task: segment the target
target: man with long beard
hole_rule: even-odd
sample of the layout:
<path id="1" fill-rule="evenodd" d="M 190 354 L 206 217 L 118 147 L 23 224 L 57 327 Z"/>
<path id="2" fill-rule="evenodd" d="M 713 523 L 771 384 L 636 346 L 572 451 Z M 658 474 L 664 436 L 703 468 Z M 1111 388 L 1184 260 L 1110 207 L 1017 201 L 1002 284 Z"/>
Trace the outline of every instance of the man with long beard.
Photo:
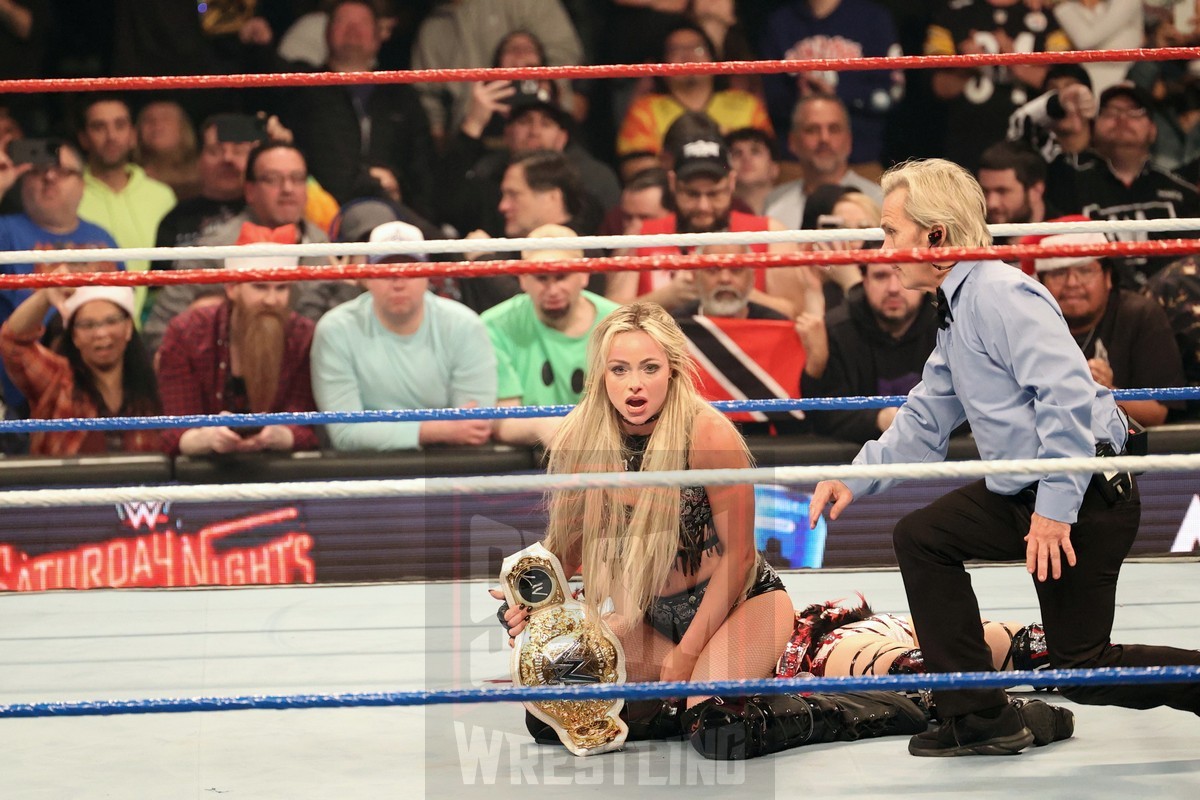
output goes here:
<path id="1" fill-rule="evenodd" d="M 316 411 L 311 388 L 309 353 L 315 324 L 291 309 L 291 284 L 251 282 L 226 286 L 226 302 L 198 305 L 174 318 L 167 328 L 156 364 L 165 415 Z M 317 448 L 317 437 L 311 426 L 270 425 L 252 428 L 210 427 L 164 431 L 164 443 L 171 454 L 197 455 L 215 453 L 304 450 Z M 227 269 L 296 265 L 295 258 L 260 257 L 226 259 Z M 257 232 L 265 239 L 270 233 L 247 224 L 239 241 L 253 241 Z"/>

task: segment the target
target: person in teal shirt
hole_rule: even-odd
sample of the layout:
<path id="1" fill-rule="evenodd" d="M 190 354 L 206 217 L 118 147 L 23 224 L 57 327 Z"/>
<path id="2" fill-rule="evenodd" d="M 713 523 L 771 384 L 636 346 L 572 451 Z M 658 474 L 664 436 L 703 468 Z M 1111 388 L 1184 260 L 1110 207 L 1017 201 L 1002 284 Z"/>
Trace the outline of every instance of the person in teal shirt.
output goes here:
<path id="1" fill-rule="evenodd" d="M 482 323 L 476 313 L 460 303 L 429 293 L 427 278 L 395 278 L 364 279 L 367 292 L 328 311 L 317 324 L 311 352 L 313 392 L 320 411 L 345 411 L 446 408 L 496 405 L 496 363 Z M 483 445 L 492 439 L 492 421 L 486 419 L 408 422 L 379 422 L 327 425 L 332 443 L 337 450 L 379 451 L 423 448 L 430 445 Z M 403 222 L 389 222 L 374 229 L 370 241 L 420 241 L 424 238 L 416 227 Z M 373 263 L 424 260 L 423 256 L 394 255 L 371 258 Z"/>

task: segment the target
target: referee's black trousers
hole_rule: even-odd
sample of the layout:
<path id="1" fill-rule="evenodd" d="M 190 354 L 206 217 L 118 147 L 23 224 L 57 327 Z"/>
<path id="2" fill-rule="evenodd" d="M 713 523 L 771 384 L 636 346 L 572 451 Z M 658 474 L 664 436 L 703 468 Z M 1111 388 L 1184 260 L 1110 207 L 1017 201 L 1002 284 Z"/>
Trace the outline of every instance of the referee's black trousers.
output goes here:
<path id="1" fill-rule="evenodd" d="M 894 544 L 920 646 L 930 672 L 992 671 L 992 657 L 984 638 L 978 604 L 964 562 L 970 560 L 1024 560 L 1032 507 L 1029 499 L 992 493 L 982 480 L 963 487 L 904 517 L 894 529 Z M 1167 647 L 1111 644 L 1118 573 L 1137 533 L 1141 509 L 1136 484 L 1131 499 L 1110 506 L 1093 484 L 1086 493 L 1070 538 L 1078 561 L 1074 568 L 1063 562 L 1062 578 L 1035 583 L 1052 667 L 1060 668 L 1138 667 L 1200 664 L 1200 651 Z M 1077 702 L 1144 709 L 1164 705 L 1200 713 L 1200 683 L 1111 686 L 1063 687 L 1062 694 Z M 999 706 L 1007 701 L 1001 689 L 939 691 L 933 694 L 939 715 L 945 718 Z"/>

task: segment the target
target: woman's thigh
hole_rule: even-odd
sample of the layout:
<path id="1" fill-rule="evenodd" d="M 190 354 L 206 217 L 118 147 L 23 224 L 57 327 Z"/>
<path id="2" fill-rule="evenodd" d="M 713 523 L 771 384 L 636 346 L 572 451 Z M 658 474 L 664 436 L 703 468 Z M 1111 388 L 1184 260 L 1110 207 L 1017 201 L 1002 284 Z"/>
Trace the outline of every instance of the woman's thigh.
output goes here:
<path id="1" fill-rule="evenodd" d="M 793 632 L 795 624 L 795 610 L 786 591 L 772 591 L 746 600 L 733 609 L 725 621 L 707 643 L 692 673 L 692 681 L 760 678 L 772 676 L 777 661 Z"/>
<path id="2" fill-rule="evenodd" d="M 659 681 L 662 664 L 675 646 L 673 642 L 645 623 L 638 623 L 626 633 L 619 635 L 625 657 L 627 681 Z"/>

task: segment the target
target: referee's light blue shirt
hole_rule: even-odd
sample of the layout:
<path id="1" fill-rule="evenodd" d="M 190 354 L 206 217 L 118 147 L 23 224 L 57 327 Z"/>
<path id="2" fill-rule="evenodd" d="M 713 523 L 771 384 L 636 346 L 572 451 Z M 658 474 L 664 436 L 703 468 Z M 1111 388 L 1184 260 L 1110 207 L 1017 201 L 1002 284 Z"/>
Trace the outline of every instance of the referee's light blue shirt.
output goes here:
<path id="1" fill-rule="evenodd" d="M 922 381 L 912 389 L 888 430 L 878 440 L 866 443 L 852 463 L 867 464 L 943 461 L 951 432 L 965 420 L 970 423 L 982 460 L 1094 456 L 1097 442 L 1111 442 L 1119 452 L 1127 439 L 1127 426 L 1109 390 L 1097 384 L 1053 297 L 1039 282 L 1000 260 L 956 263 L 941 286 L 949 302 L 952 317 L 949 327 L 938 331 L 936 345 L 923 370 Z M 1073 524 L 1091 475 L 1047 473 L 1040 477 L 1035 512 L 1050 519 Z M 991 492 L 1014 495 L 1031 482 L 1030 476 L 989 476 L 985 481 Z M 845 481 L 856 497 L 882 492 L 896 481 L 857 479 Z"/>

